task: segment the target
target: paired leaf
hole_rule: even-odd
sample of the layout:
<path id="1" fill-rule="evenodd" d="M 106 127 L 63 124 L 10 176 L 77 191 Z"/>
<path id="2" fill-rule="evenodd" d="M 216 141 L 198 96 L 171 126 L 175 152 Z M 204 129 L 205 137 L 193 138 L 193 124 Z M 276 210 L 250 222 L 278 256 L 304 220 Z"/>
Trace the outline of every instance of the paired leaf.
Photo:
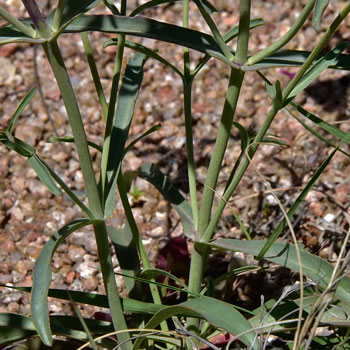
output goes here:
<path id="1" fill-rule="evenodd" d="M 213 298 L 203 296 L 198 298 L 192 299 L 178 305 L 164 308 L 154 315 L 151 320 L 147 323 L 146 328 L 154 328 L 160 324 L 163 321 L 173 316 L 180 315 L 184 313 L 189 313 L 193 317 L 198 317 L 206 320 L 215 327 L 225 330 L 231 334 L 238 335 L 243 332 L 251 331 L 239 337 L 239 338 L 244 344 L 252 349 L 259 349 L 258 343 L 255 339 L 255 331 L 253 330 L 251 325 L 241 313 L 235 309 L 232 305 Z M 137 340 L 135 344 L 135 350 L 139 347 L 141 341 Z"/>
<path id="2" fill-rule="evenodd" d="M 330 281 L 334 269 L 333 266 L 326 261 L 317 256 L 311 254 L 305 250 L 300 246 L 301 261 L 303 268 L 303 273 L 319 285 L 320 288 L 325 289 Z M 299 273 L 299 266 L 295 245 L 278 242 L 274 242 L 269 248 L 268 252 L 265 254 L 264 259 L 288 268 Z M 257 256 L 268 241 L 258 240 L 245 241 L 233 239 L 219 239 L 213 241 L 210 243 L 198 243 L 196 244 L 233 251 L 237 251 Z M 336 297 L 346 304 L 350 306 L 350 295 L 348 291 L 350 290 L 350 278 L 344 277 L 339 283 L 335 293 Z"/>
<path id="3" fill-rule="evenodd" d="M 85 226 L 93 224 L 98 222 L 98 220 L 82 219 L 77 219 L 66 225 L 51 237 L 49 241 L 46 243 L 34 265 L 33 278 L 33 285 L 31 299 L 31 310 L 33 322 L 38 333 L 42 341 L 47 345 L 52 345 L 52 338 L 48 314 L 47 297 L 49 288 L 51 281 L 51 270 L 50 268 L 52 256 L 61 243 L 73 232 Z"/>
<path id="4" fill-rule="evenodd" d="M 151 163 L 147 163 L 141 167 L 138 171 L 138 176 L 146 180 L 158 189 L 158 190 L 170 204 L 178 213 L 182 220 L 183 227 L 185 236 L 191 239 L 193 239 L 195 235 L 195 231 L 193 219 L 191 206 L 189 204 L 173 184 L 169 180 L 155 165 Z"/>

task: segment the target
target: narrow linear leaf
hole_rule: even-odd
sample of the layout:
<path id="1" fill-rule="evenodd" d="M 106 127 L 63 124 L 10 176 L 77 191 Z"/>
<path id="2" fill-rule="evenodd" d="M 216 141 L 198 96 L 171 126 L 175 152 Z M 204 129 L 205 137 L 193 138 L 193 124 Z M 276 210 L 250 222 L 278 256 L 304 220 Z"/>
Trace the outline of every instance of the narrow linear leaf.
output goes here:
<path id="1" fill-rule="evenodd" d="M 233 121 L 233 125 L 237 128 L 240 134 L 241 140 L 241 151 L 245 151 L 249 144 L 249 137 L 248 133 L 244 127 L 238 122 L 237 121 Z"/>
<path id="2" fill-rule="evenodd" d="M 182 220 L 183 228 L 185 236 L 191 239 L 193 239 L 195 235 L 195 230 L 194 226 L 191 206 L 189 204 L 173 184 L 169 180 L 153 163 L 148 163 L 139 168 L 138 172 L 138 176 L 144 179 L 152 184 L 164 197 L 177 212 Z"/>
<path id="3" fill-rule="evenodd" d="M 130 276 L 130 278 L 124 279 L 127 291 L 130 298 L 137 299 L 141 297 L 143 293 L 140 284 L 136 283 L 136 280 L 131 278 L 137 276 L 140 270 L 140 266 L 139 257 L 134 240 L 133 239 L 133 235 L 127 220 L 123 229 L 117 229 L 111 226 L 107 226 L 108 234 L 113 244 L 118 261 L 124 275 Z"/>
<path id="4" fill-rule="evenodd" d="M 248 330 L 252 332 L 247 333 L 239 338 L 244 344 L 252 349 L 258 350 L 259 346 L 257 341 L 255 341 L 255 332 L 250 324 L 243 315 L 232 306 L 232 305 L 213 298 L 203 296 L 201 297 L 189 300 L 176 306 L 167 307 L 155 314 L 151 320 L 147 323 L 146 328 L 153 328 L 159 325 L 159 323 L 173 316 L 180 315 L 185 312 L 191 312 L 193 317 L 197 317 L 205 319 L 212 325 L 220 329 L 224 329 L 231 334 L 236 335 Z M 135 344 L 135 350 L 139 347 L 141 340 L 137 340 Z"/>
<path id="5" fill-rule="evenodd" d="M 51 176 L 49 172 L 38 156 L 34 152 L 33 155 L 28 158 L 28 162 L 29 164 L 34 170 L 43 184 L 51 191 L 54 195 L 59 196 L 62 194 L 61 190 L 59 189 L 54 181 Z"/>
<path id="6" fill-rule="evenodd" d="M 231 67 L 240 68 L 234 63 L 227 59 L 212 36 L 198 31 L 142 17 L 134 17 L 99 15 L 93 15 L 89 16 L 80 16 L 65 28 L 65 32 L 72 33 L 86 31 L 97 31 L 137 36 L 163 41 L 191 48 L 198 51 L 205 53 L 220 60 Z"/>
<path id="7" fill-rule="evenodd" d="M 128 152 L 140 141 L 152 133 L 160 129 L 161 127 L 162 126 L 158 123 L 146 131 L 129 143 L 127 147 L 126 147 L 124 151 L 124 155 Z"/>
<path id="8" fill-rule="evenodd" d="M 301 261 L 303 268 L 303 273 L 314 281 L 320 288 L 325 289 L 330 281 L 334 269 L 332 265 L 325 260 L 308 252 L 300 246 Z M 295 245 L 280 242 L 276 242 L 271 244 L 267 253 L 265 254 L 264 259 L 288 268 L 296 272 L 299 272 L 299 265 Z M 237 251 L 257 256 L 266 244 L 269 241 L 263 240 L 259 240 L 245 241 L 233 239 L 219 239 L 208 243 L 197 243 L 200 245 L 208 246 L 214 248 L 218 248 L 233 251 Z M 350 278 L 344 277 L 340 282 L 334 295 L 346 304 L 350 306 L 350 295 L 348 292 L 350 289 Z"/>
<path id="9" fill-rule="evenodd" d="M 14 137 L 14 142 L 12 142 L 9 138 L 5 131 L 4 133 L 0 133 L 0 142 L 1 142 L 10 149 L 25 157 L 29 158 L 30 157 L 34 154 L 35 150 L 34 148 L 27 144 L 23 141 Z"/>
<path id="10" fill-rule="evenodd" d="M 265 58 L 258 63 L 251 66 L 246 65 L 242 67 L 242 70 L 247 71 L 258 71 L 264 69 L 270 68 L 285 67 L 290 67 L 301 66 L 306 60 L 310 54 L 310 52 L 298 50 L 281 50 Z M 334 69 L 345 70 L 350 70 L 350 55 L 343 54 L 339 54 L 337 57 L 328 68 Z M 316 62 L 325 55 L 321 55 L 314 61 Z"/>
<path id="11" fill-rule="evenodd" d="M 128 298 L 121 298 L 123 308 L 124 312 L 136 313 L 145 314 L 154 314 L 164 307 L 163 305 L 154 304 Z M 76 302 L 99 307 L 108 308 L 108 301 L 106 296 L 104 295 L 93 293 L 69 290 L 70 294 Z M 67 290 L 59 289 L 48 289 L 48 296 L 51 297 L 64 300 L 69 300 L 69 296 Z M 3 287 L 10 288 L 16 290 L 30 293 L 32 289 L 29 287 L 5 286 Z"/>
<path id="12" fill-rule="evenodd" d="M 12 25 L 10 25 L 6 26 L 0 27 L 0 45 L 2 45 L 10 43 L 24 43 L 37 44 L 41 44 L 45 41 L 42 39 L 34 39 L 24 34 L 17 29 Z M 26 24 L 30 24 L 31 22 L 27 20 L 23 20 L 25 21 L 20 21 Z"/>
<path id="13" fill-rule="evenodd" d="M 107 218 L 110 215 L 114 209 L 113 205 L 118 171 L 123 157 L 126 140 L 127 140 L 136 102 L 143 77 L 143 67 L 147 58 L 144 54 L 138 53 L 128 60 L 128 62 L 122 82 L 118 98 L 118 102 L 113 129 L 112 128 L 110 145 L 107 163 L 107 177 L 105 193 L 105 214 Z"/>
<path id="14" fill-rule="evenodd" d="M 167 271 L 161 269 L 153 268 L 147 268 L 149 269 L 144 269 L 140 272 L 140 276 L 151 276 L 153 277 L 157 275 L 159 276 L 163 276 L 169 278 L 174 281 L 180 285 L 184 288 L 187 289 L 188 287 L 183 281 Z M 163 285 L 163 287 L 165 286 L 166 288 L 166 285 Z"/>
<path id="15" fill-rule="evenodd" d="M 316 131 L 315 128 L 309 125 L 305 122 L 297 115 L 292 112 L 289 108 L 286 108 L 287 112 L 296 120 L 307 130 L 311 133 L 318 138 L 323 141 L 330 146 L 334 148 L 338 147 L 330 141 L 325 137 Z M 345 155 L 350 158 L 350 154 L 346 152 L 341 148 L 339 148 L 339 152 L 343 153 Z"/>
<path id="16" fill-rule="evenodd" d="M 146 47 L 140 44 L 127 40 L 125 40 L 124 45 L 127 47 L 144 54 L 156 60 L 169 67 L 182 78 L 184 76 L 183 75 L 180 70 L 173 65 L 168 61 L 157 53 L 157 52 Z M 118 45 L 118 38 L 114 38 L 116 39 L 111 39 L 105 42 L 104 44 L 104 48 L 105 48 L 112 45 Z"/>
<path id="17" fill-rule="evenodd" d="M 284 103 L 287 104 L 298 94 L 306 88 L 313 81 L 326 69 L 333 64 L 337 63 L 337 59 L 338 55 L 350 46 L 347 42 L 343 42 L 338 45 L 332 50 L 319 59 L 305 74 L 291 92 Z"/>
<path id="18" fill-rule="evenodd" d="M 84 219 L 77 219 L 66 225 L 51 237 L 49 241 L 46 243 L 34 265 L 33 278 L 33 286 L 31 296 L 31 310 L 33 322 L 38 333 L 42 341 L 49 346 L 52 344 L 52 338 L 48 313 L 47 298 L 49 288 L 51 280 L 51 270 L 50 268 L 52 256 L 61 243 L 73 232 L 85 226 L 93 224 L 98 222 L 98 220 Z"/>
<path id="19" fill-rule="evenodd" d="M 137 8 L 130 13 L 130 17 L 136 16 L 137 15 L 143 11 L 150 8 L 163 4 L 171 3 L 180 0 L 152 0 L 147 2 L 146 2 L 137 7 Z"/>
<path id="20" fill-rule="evenodd" d="M 293 102 L 289 103 L 299 112 L 305 117 L 311 121 L 316 124 L 324 130 L 343 141 L 346 138 L 347 134 L 338 128 L 326 122 L 310 112 L 309 112 L 300 106 Z"/>
<path id="21" fill-rule="evenodd" d="M 313 16 L 313 24 L 316 30 L 319 31 L 320 31 L 321 27 L 322 16 L 327 7 L 329 3 L 329 0 L 316 0 Z"/>
<path id="22" fill-rule="evenodd" d="M 7 130 L 8 131 L 12 134 L 15 124 L 25 108 L 29 104 L 36 94 L 37 88 L 33 87 L 35 88 L 30 89 L 29 91 L 22 100 L 18 106 L 16 110 L 10 119 L 8 123 Z"/>
<path id="23" fill-rule="evenodd" d="M 73 137 L 69 136 L 65 136 L 63 137 L 51 137 L 48 142 L 51 143 L 59 142 L 74 143 L 75 141 Z M 89 146 L 95 148 L 97 151 L 102 152 L 102 147 L 91 141 L 87 141 Z"/>

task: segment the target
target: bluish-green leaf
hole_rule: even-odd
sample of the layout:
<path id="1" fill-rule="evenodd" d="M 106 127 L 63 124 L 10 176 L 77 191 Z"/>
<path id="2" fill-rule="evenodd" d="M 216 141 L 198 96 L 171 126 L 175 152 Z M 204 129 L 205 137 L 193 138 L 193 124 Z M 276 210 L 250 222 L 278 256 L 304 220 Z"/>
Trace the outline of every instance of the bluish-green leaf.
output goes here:
<path id="1" fill-rule="evenodd" d="M 160 5 L 174 2 L 180 0 L 152 0 L 144 3 L 139 6 L 134 10 L 130 13 L 130 17 L 136 16 L 137 15 L 143 11 L 144 11 L 147 9 Z"/>
<path id="2" fill-rule="evenodd" d="M 11 25 L 6 26 L 0 27 L 0 45 L 2 45 L 10 43 L 21 43 L 40 44 L 44 42 L 44 40 L 42 39 L 33 39 L 33 38 L 26 35 L 19 31 L 18 29 Z M 23 21 L 23 22 L 27 23 L 31 23 L 28 21 Z"/>
<path id="3" fill-rule="evenodd" d="M 340 53 L 344 51 L 345 49 L 349 47 L 349 43 L 343 42 L 336 46 L 336 47 L 321 58 L 315 63 L 311 67 L 300 80 L 295 87 L 291 92 L 284 103 L 286 104 L 290 102 L 294 97 L 302 91 L 310 84 L 326 69 L 330 66 L 335 64 Z"/>
<path id="4" fill-rule="evenodd" d="M 62 142 L 71 143 L 75 143 L 75 141 L 73 137 L 71 136 L 66 136 L 62 137 L 51 137 L 48 141 L 49 143 Z M 95 148 L 97 151 L 102 152 L 102 147 L 93 142 L 88 140 L 88 142 L 87 140 L 89 146 Z"/>
<path id="5" fill-rule="evenodd" d="M 248 133 L 244 127 L 239 123 L 235 121 L 233 121 L 233 124 L 239 131 L 241 139 L 241 151 L 244 152 L 248 146 L 249 144 L 249 137 Z"/>
<path id="6" fill-rule="evenodd" d="M 292 50 L 281 50 L 265 58 L 259 62 L 251 66 L 246 65 L 242 67 L 242 70 L 247 71 L 258 71 L 263 69 L 281 67 L 290 67 L 301 66 L 306 60 L 311 53 L 306 51 Z M 350 55 L 340 54 L 336 58 L 328 68 L 335 69 L 346 70 L 350 70 Z M 325 56 L 322 54 L 314 61 L 317 62 L 321 58 Z"/>
<path id="7" fill-rule="evenodd" d="M 25 108 L 31 101 L 34 97 L 36 93 L 37 89 L 35 87 L 29 90 L 29 91 L 22 100 L 18 106 L 16 110 L 10 119 L 8 123 L 7 129 L 11 134 L 13 131 L 13 127 L 14 129 L 15 124 L 19 117 L 22 113 Z"/>
<path id="8" fill-rule="evenodd" d="M 194 226 L 191 206 L 189 204 L 173 184 L 169 180 L 155 165 L 151 163 L 147 163 L 141 167 L 138 171 L 138 176 L 146 180 L 158 189 L 158 190 L 170 204 L 178 213 L 182 220 L 183 227 L 185 236 L 191 239 L 195 238 L 195 230 Z"/>
<path id="9" fill-rule="evenodd" d="M 33 285 L 31 297 L 31 310 L 33 322 L 38 333 L 42 341 L 49 346 L 52 344 L 52 338 L 48 313 L 47 299 L 49 287 L 51 282 L 51 270 L 50 268 L 52 256 L 61 243 L 73 232 L 85 226 L 99 222 L 97 220 L 83 219 L 77 219 L 66 225 L 51 237 L 49 241 L 46 243 L 34 265 L 33 278 Z"/>
<path id="10" fill-rule="evenodd" d="M 329 3 L 329 0 L 316 0 L 314 9 L 313 18 L 313 24 L 316 30 L 318 31 L 322 28 L 321 27 L 322 16 L 327 7 Z"/>
<path id="11" fill-rule="evenodd" d="M 28 158 L 28 162 L 29 164 L 34 170 L 43 184 L 51 191 L 54 195 L 59 196 L 62 194 L 60 189 L 59 189 L 54 181 L 51 176 L 49 172 L 38 156 L 34 152 L 31 157 Z"/>
<path id="12" fill-rule="evenodd" d="M 198 51 L 205 53 L 222 61 L 231 67 L 238 68 L 236 64 L 227 59 L 213 37 L 207 34 L 201 32 L 162 22 L 146 18 L 140 17 L 110 16 L 104 16 L 93 15 L 89 16 L 80 16 L 65 28 L 65 32 L 99 31 L 104 32 L 144 37 L 167 42 L 191 48 Z"/>
<path id="13" fill-rule="evenodd" d="M 259 349 L 259 345 L 255 337 L 255 332 L 250 324 L 245 317 L 230 304 L 224 302 L 213 298 L 203 296 L 201 297 L 192 299 L 178 305 L 165 308 L 160 311 L 146 324 L 145 328 L 154 328 L 160 324 L 163 321 L 173 316 L 180 315 L 186 312 L 191 312 L 193 317 L 198 317 L 206 320 L 215 327 L 226 330 L 228 332 L 233 335 L 237 335 L 248 330 L 252 330 L 238 338 L 249 348 L 257 350 Z M 135 347 L 137 349 L 141 342 L 136 340 Z"/>
<path id="14" fill-rule="evenodd" d="M 117 108 L 113 128 L 111 134 L 110 146 L 107 163 L 107 178 L 105 192 L 105 216 L 107 217 L 111 215 L 114 209 L 114 200 L 117 177 L 117 173 L 119 169 L 124 153 L 125 144 L 128 137 L 129 130 L 134 112 L 136 102 L 143 77 L 143 67 L 147 58 L 144 54 L 138 53 L 128 61 L 119 94 Z"/>
<path id="15" fill-rule="evenodd" d="M 300 244 L 301 265 L 302 263 L 303 274 L 307 276 L 315 282 L 320 288 L 325 289 L 330 281 L 334 269 L 332 265 L 325 260 L 304 250 Z M 268 252 L 265 254 L 264 259 L 288 268 L 296 272 L 299 272 L 299 265 L 295 246 L 287 243 L 275 242 L 269 248 Z M 219 239 L 208 243 L 199 243 L 201 245 L 233 251 L 237 251 L 257 256 L 266 244 L 268 242 L 264 240 L 255 240 L 247 241 L 232 239 Z M 350 305 L 350 296 L 349 292 L 350 288 L 350 278 L 344 277 L 339 283 L 335 293 L 335 296 L 348 305 Z"/>
<path id="16" fill-rule="evenodd" d="M 154 314 L 165 306 L 152 303 L 145 302 L 128 298 L 121 298 L 122 305 L 124 312 L 136 313 L 145 314 Z M 85 292 L 78 291 L 68 290 L 69 293 L 75 301 L 81 303 L 85 304 L 104 308 L 108 308 L 108 301 L 106 296 L 100 294 Z M 59 289 L 48 289 L 48 296 L 51 297 L 64 300 L 70 300 L 68 295 L 67 290 Z M 8 288 L 21 291 L 30 293 L 32 288 L 28 287 L 6 286 Z"/>

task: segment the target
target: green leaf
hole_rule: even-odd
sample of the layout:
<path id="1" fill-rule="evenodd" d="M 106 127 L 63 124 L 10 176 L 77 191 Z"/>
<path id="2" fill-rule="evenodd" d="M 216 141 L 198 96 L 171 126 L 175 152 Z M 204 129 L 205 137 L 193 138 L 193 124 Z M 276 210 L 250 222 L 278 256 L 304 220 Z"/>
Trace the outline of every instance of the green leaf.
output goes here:
<path id="1" fill-rule="evenodd" d="M 118 103 L 113 128 L 111 134 L 111 138 L 107 164 L 107 180 L 108 180 L 105 193 L 105 216 L 107 217 L 111 215 L 114 209 L 113 205 L 116 186 L 117 175 L 124 153 L 125 144 L 128 137 L 129 130 L 134 112 L 136 102 L 143 77 L 143 67 L 147 58 L 142 53 L 137 53 L 128 62 L 122 82 L 118 98 Z"/>
<path id="2" fill-rule="evenodd" d="M 49 241 L 46 243 L 34 265 L 33 278 L 33 285 L 31 297 L 31 310 L 33 322 L 38 333 L 42 341 L 49 346 L 52 344 L 52 338 L 48 314 L 47 297 L 51 279 L 51 270 L 50 268 L 52 256 L 61 243 L 73 232 L 85 226 L 93 224 L 98 222 L 98 220 L 82 219 L 77 219 L 66 225 L 51 237 Z"/>
<path id="3" fill-rule="evenodd" d="M 311 67 L 300 80 L 284 102 L 285 105 L 289 103 L 294 97 L 306 88 L 313 81 L 326 69 L 330 66 L 335 64 L 340 53 L 349 47 L 349 45 L 346 41 L 338 45 L 332 50 L 322 57 L 315 63 Z"/>
<path id="4" fill-rule="evenodd" d="M 191 206 L 189 204 L 176 188 L 169 180 L 153 163 L 148 163 L 139 168 L 138 172 L 138 176 L 146 180 L 158 189 L 158 190 L 177 212 L 182 220 L 183 228 L 185 236 L 191 239 L 193 239 L 195 235 L 195 230 L 194 226 Z"/>
<path id="5" fill-rule="evenodd" d="M 141 12 L 147 9 L 163 4 L 171 3 L 180 0 L 153 0 L 146 2 L 138 7 L 130 13 L 130 17 L 136 16 L 137 15 Z"/>
<path id="6" fill-rule="evenodd" d="M 246 65 L 242 67 L 242 70 L 247 71 L 258 71 L 263 69 L 281 67 L 290 67 L 301 66 L 306 60 L 311 53 L 306 51 L 292 50 L 281 50 L 265 58 L 259 62 L 251 66 Z M 328 68 L 335 69 L 346 70 L 350 70 L 350 55 L 343 54 L 339 54 Z M 318 57 L 315 61 L 316 63 L 320 58 L 324 57 L 324 54 Z"/>
<path id="7" fill-rule="evenodd" d="M 120 34 L 130 35 L 149 38 L 163 41 L 191 48 L 198 51 L 205 53 L 222 61 L 231 67 L 238 68 L 236 64 L 227 59 L 212 36 L 201 32 L 162 22 L 146 18 L 140 17 L 110 16 L 104 15 L 105 16 L 92 15 L 90 16 L 81 16 L 68 25 L 65 31 L 70 33 L 86 31 L 97 31 Z"/>
<path id="8" fill-rule="evenodd" d="M 316 0 L 313 16 L 313 24 L 316 30 L 319 31 L 320 31 L 321 28 L 319 27 L 321 26 L 322 16 L 328 5 L 329 4 L 329 0 Z"/>
<path id="9" fill-rule="evenodd" d="M 14 139 L 15 142 L 13 142 L 7 137 L 6 132 L 0 134 L 0 142 L 1 142 L 10 149 L 25 157 L 29 158 L 30 157 L 34 154 L 35 150 L 34 148 L 27 144 L 23 141 L 19 139 L 15 138 Z"/>
<path id="10" fill-rule="evenodd" d="M 133 239 L 133 235 L 127 220 L 123 229 L 117 229 L 111 226 L 107 226 L 108 234 L 113 244 L 115 251 L 120 267 L 125 275 L 132 276 L 136 277 L 140 271 L 140 267 L 139 256 Z M 135 279 L 129 278 L 124 280 L 130 298 L 139 299 L 142 295 L 142 290 L 140 284 L 136 283 Z"/>
<path id="11" fill-rule="evenodd" d="M 233 125 L 237 128 L 240 134 L 241 140 L 241 150 L 242 152 L 245 151 L 249 144 L 249 137 L 248 133 L 244 127 L 239 123 L 235 121 L 233 121 Z"/>
<path id="12" fill-rule="evenodd" d="M 173 316 L 180 315 L 185 312 L 192 313 L 191 317 L 197 317 L 205 319 L 212 325 L 218 328 L 225 330 L 231 334 L 236 335 L 246 331 L 251 330 L 251 332 L 245 334 L 238 338 L 245 344 L 245 345 L 255 350 L 259 349 L 259 345 L 257 341 L 255 341 L 255 332 L 250 324 L 245 317 L 230 304 L 221 301 L 213 298 L 203 296 L 201 297 L 192 299 L 178 305 L 164 308 L 154 315 L 152 319 L 146 324 L 145 328 L 154 328 L 160 324 L 163 321 Z M 137 349 L 141 341 L 137 340 L 135 344 L 135 350 Z"/>
<path id="13" fill-rule="evenodd" d="M 75 18 L 83 14 L 88 11 L 92 8 L 96 6 L 102 0 L 87 0 L 71 1 L 71 0 L 66 2 L 63 9 L 62 13 L 62 17 L 60 25 L 61 28 L 68 24 L 70 22 Z M 47 19 L 48 24 L 51 25 L 52 21 L 53 21 L 56 10 L 53 10 L 49 15 Z"/>
<path id="14" fill-rule="evenodd" d="M 347 134 L 338 128 L 330 124 L 304 109 L 300 106 L 293 102 L 289 103 L 299 112 L 305 117 L 311 121 L 316 124 L 324 130 L 341 140 L 343 140 L 346 138 Z"/>
<path id="15" fill-rule="evenodd" d="M 75 141 L 73 137 L 71 136 L 65 136 L 63 137 L 51 137 L 48 142 L 51 143 L 59 142 L 74 143 Z M 102 147 L 93 142 L 88 140 L 88 142 L 87 140 L 89 146 L 95 148 L 97 151 L 102 152 Z"/>
<path id="16" fill-rule="evenodd" d="M 125 46 L 134 50 L 142 53 L 160 62 L 166 66 L 170 67 L 171 69 L 181 77 L 183 77 L 183 75 L 180 70 L 173 65 L 168 61 L 157 53 L 157 52 L 150 49 L 140 44 L 131 41 L 125 40 L 124 44 Z M 112 45 L 118 45 L 118 38 L 114 38 L 116 39 L 111 39 L 105 42 L 104 44 L 104 48 L 105 48 Z"/>
<path id="17" fill-rule="evenodd" d="M 321 289 L 325 289 L 330 281 L 334 269 L 333 266 L 326 261 L 317 256 L 311 254 L 305 250 L 300 246 L 301 261 L 303 268 L 303 274 L 307 276 L 315 282 Z M 279 242 L 275 242 L 270 246 L 268 251 L 264 257 L 264 259 L 288 268 L 296 272 L 299 272 L 299 266 L 295 245 Z M 264 240 L 257 240 L 245 241 L 233 239 L 220 239 L 207 243 L 196 243 L 196 244 L 233 251 L 237 251 L 257 256 L 259 253 L 268 242 Z M 339 283 L 335 293 L 335 296 L 348 305 L 350 305 L 350 295 L 348 291 L 350 290 L 350 278 L 344 277 Z"/>
<path id="18" fill-rule="evenodd" d="M 34 39 L 31 37 L 24 34 L 12 25 L 10 25 L 6 26 L 0 27 L 0 45 L 2 45 L 10 43 L 24 43 L 37 44 L 41 44 L 45 41 L 42 39 Z M 31 22 L 32 21 L 24 20 L 25 21 L 20 21 L 26 24 L 30 24 Z"/>
<path id="19" fill-rule="evenodd" d="M 267 90 L 267 92 L 270 98 L 272 99 L 276 109 L 278 110 L 281 108 L 282 104 L 282 94 L 281 85 L 279 80 L 278 80 L 273 84 L 269 83 L 271 82 L 265 81 L 265 85 Z"/>
<path id="20" fill-rule="evenodd" d="M 22 100 L 18 106 L 16 110 L 10 119 L 8 123 L 8 125 L 6 129 L 12 134 L 15 124 L 19 117 L 22 113 L 25 108 L 31 101 L 34 97 L 36 93 L 37 89 L 37 88 L 33 87 L 35 88 L 30 89 L 28 93 L 26 95 Z"/>
<path id="21" fill-rule="evenodd" d="M 59 189 L 54 181 L 51 176 L 49 172 L 38 156 L 34 152 L 31 157 L 28 158 L 28 162 L 29 164 L 34 170 L 43 184 L 51 191 L 54 195 L 59 196 L 62 194 L 61 190 Z"/>
<path id="22" fill-rule="evenodd" d="M 140 273 L 141 278 L 143 275 L 155 277 L 153 276 L 163 276 L 169 278 L 174 281 L 187 290 L 188 287 L 183 281 L 167 271 L 155 268 L 150 268 L 146 269 L 143 269 Z M 163 284 L 163 286 L 167 287 L 167 286 Z"/>
<path id="23" fill-rule="evenodd" d="M 162 126 L 158 123 L 137 137 L 132 141 L 131 141 L 125 149 L 124 151 L 124 155 L 128 152 L 140 141 L 152 133 L 160 129 L 161 127 Z M 124 175 L 125 177 L 125 172 Z"/>
<path id="24" fill-rule="evenodd" d="M 213 12 L 218 12 L 218 11 L 213 4 L 212 4 L 207 0 L 198 0 L 198 2 L 200 2 L 204 9 L 210 14 L 215 13 Z"/>

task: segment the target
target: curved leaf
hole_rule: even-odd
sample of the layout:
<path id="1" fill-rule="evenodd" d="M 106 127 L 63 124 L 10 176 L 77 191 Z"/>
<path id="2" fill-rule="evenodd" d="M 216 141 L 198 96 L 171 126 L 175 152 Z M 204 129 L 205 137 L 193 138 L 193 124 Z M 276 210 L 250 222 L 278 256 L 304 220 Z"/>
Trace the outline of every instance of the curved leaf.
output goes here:
<path id="1" fill-rule="evenodd" d="M 41 44 L 45 41 L 42 39 L 34 39 L 31 37 L 24 34 L 14 27 L 15 26 L 10 25 L 8 26 L 0 27 L 0 45 L 3 45 L 9 43 L 24 43 L 37 44 Z M 24 21 L 22 22 L 28 23 L 28 21 Z"/>
<path id="2" fill-rule="evenodd" d="M 288 67 L 301 66 L 306 60 L 311 53 L 306 51 L 292 50 L 281 50 L 265 58 L 259 62 L 251 66 L 246 65 L 242 67 L 242 70 L 247 71 L 258 71 L 263 69 L 281 67 Z M 346 70 L 350 70 L 350 55 L 341 54 L 337 56 L 337 57 L 328 68 L 335 69 Z M 324 56 L 324 54 L 317 57 L 316 61 Z"/>
<path id="3" fill-rule="evenodd" d="M 146 2 L 143 4 L 142 4 L 130 13 L 130 17 L 136 16 L 137 15 L 141 12 L 145 10 L 162 4 L 171 3 L 180 0 L 152 0 L 147 2 Z"/>
<path id="4" fill-rule="evenodd" d="M 169 180 L 153 163 L 148 163 L 139 168 L 138 173 L 137 171 L 138 176 L 146 180 L 156 187 L 158 190 L 177 212 L 182 220 L 183 227 L 185 236 L 191 239 L 193 239 L 195 235 L 195 231 L 193 219 L 191 206 L 189 204 L 176 188 Z"/>
<path id="5" fill-rule="evenodd" d="M 305 74 L 300 80 L 295 87 L 291 92 L 284 102 L 284 104 L 288 104 L 292 99 L 309 85 L 313 81 L 326 69 L 330 66 L 336 64 L 338 55 L 350 46 L 347 42 L 343 42 L 338 45 L 332 50 L 330 51 L 322 57 L 315 63 L 313 65 Z"/>
<path id="6" fill-rule="evenodd" d="M 322 19 L 322 16 L 327 7 L 329 3 L 329 0 L 316 0 L 313 17 L 313 24 L 316 30 L 318 31 L 322 28 L 320 28 Z"/>
<path id="7" fill-rule="evenodd" d="M 217 328 L 224 329 L 231 334 L 236 335 L 251 329 L 251 332 L 247 333 L 239 338 L 244 344 L 252 349 L 259 349 L 258 342 L 255 342 L 255 331 L 253 330 L 251 325 L 241 313 L 235 309 L 232 305 L 213 298 L 203 296 L 201 297 L 189 300 L 176 306 L 171 306 L 163 309 L 153 316 L 151 320 L 147 323 L 146 328 L 154 328 L 160 324 L 163 321 L 173 316 L 180 315 L 185 312 L 192 313 L 191 317 L 198 317 L 204 319 Z M 135 344 L 135 348 L 136 350 L 141 343 L 138 339 Z"/>
<path id="8" fill-rule="evenodd" d="M 85 304 L 99 307 L 108 308 L 108 301 L 106 296 L 100 294 L 85 292 L 69 290 L 57 289 L 49 289 L 48 294 L 49 297 L 65 300 L 70 300 L 69 295 L 77 302 Z M 136 313 L 147 314 L 154 314 L 164 307 L 163 305 L 145 302 L 128 298 L 121 298 L 122 305 L 124 312 Z M 4 287 L 30 293 L 32 288 L 28 287 L 6 286 Z"/>
<path id="9" fill-rule="evenodd" d="M 213 37 L 204 33 L 190 29 L 184 28 L 179 26 L 141 17 L 109 16 L 92 15 L 90 16 L 80 16 L 65 28 L 65 32 L 70 33 L 86 31 L 98 31 L 111 33 L 137 36 L 164 41 L 191 48 L 198 51 L 205 53 L 220 60 L 230 66 L 236 68 L 240 68 L 234 63 L 227 59 Z"/>
<path id="10" fill-rule="evenodd" d="M 59 196 L 62 194 L 61 190 L 59 189 L 54 181 L 51 176 L 49 172 L 36 153 L 33 153 L 31 157 L 28 158 L 28 162 L 30 165 L 34 170 L 43 184 L 51 191 L 54 195 Z"/>
<path id="11" fill-rule="evenodd" d="M 47 298 L 49 288 L 51 280 L 51 270 L 50 268 L 52 256 L 61 243 L 73 232 L 85 226 L 99 222 L 98 220 L 84 219 L 77 219 L 66 225 L 51 237 L 49 241 L 46 243 L 34 265 L 33 278 L 33 286 L 31 296 L 31 310 L 33 322 L 38 333 L 42 341 L 48 346 L 52 344 L 52 338 L 48 313 Z"/>
<path id="12" fill-rule="evenodd" d="M 303 273 L 319 285 L 319 287 L 323 289 L 327 287 L 333 272 L 333 266 L 326 261 L 319 257 L 311 254 L 304 249 L 300 249 L 301 261 L 303 268 Z M 295 246 L 295 245 L 278 242 L 272 244 L 264 258 L 264 259 L 288 268 L 299 273 L 299 266 Z M 213 241 L 210 243 L 198 243 L 202 245 L 210 246 L 209 247 L 241 252 L 257 256 L 266 243 L 268 241 L 262 240 L 245 241 L 233 239 L 219 239 Z M 350 296 L 349 292 L 350 288 L 350 279 L 345 277 L 340 282 L 335 293 L 336 297 L 350 306 Z"/>

